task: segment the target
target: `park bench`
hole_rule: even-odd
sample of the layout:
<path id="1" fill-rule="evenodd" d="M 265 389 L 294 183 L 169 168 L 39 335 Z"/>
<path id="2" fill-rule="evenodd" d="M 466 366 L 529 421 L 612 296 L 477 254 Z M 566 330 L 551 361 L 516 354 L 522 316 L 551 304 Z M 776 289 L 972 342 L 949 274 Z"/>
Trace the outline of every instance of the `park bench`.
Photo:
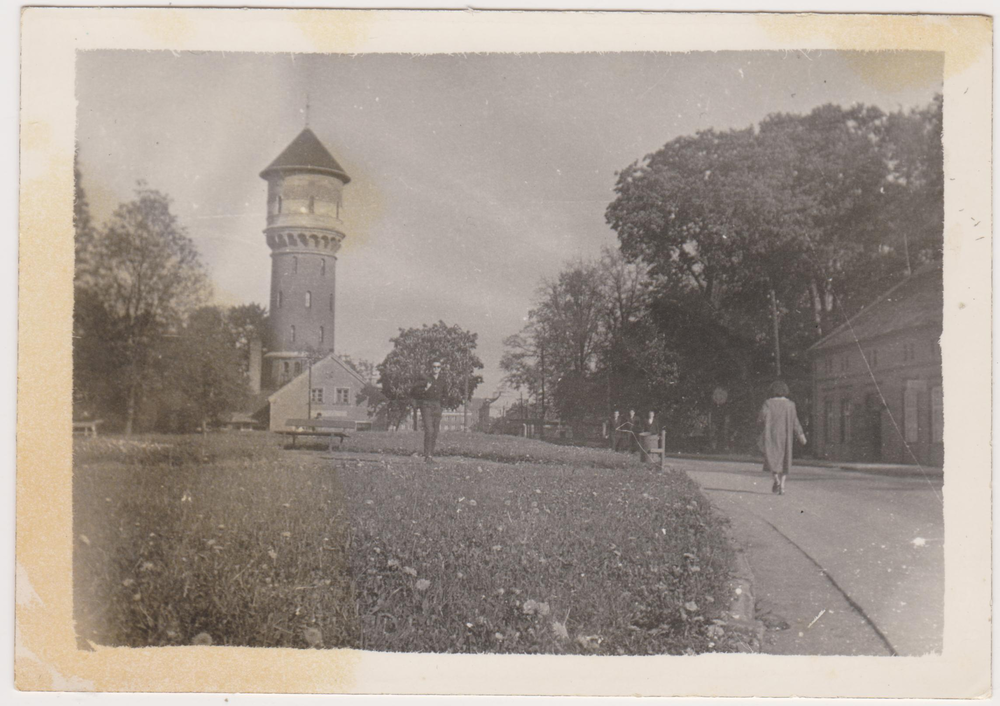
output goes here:
<path id="1" fill-rule="evenodd" d="M 330 437 L 330 444 L 332 448 L 333 438 L 339 438 L 341 446 L 350 435 L 349 431 L 355 430 L 357 424 L 353 421 L 319 418 L 315 419 L 290 419 L 286 421 L 285 426 L 291 428 L 277 433 L 292 437 L 292 448 L 299 436 L 323 436 Z"/>
<path id="2" fill-rule="evenodd" d="M 103 422 L 103 420 L 83 420 L 79 421 L 73 421 L 72 425 L 73 434 L 81 433 L 85 436 L 89 436 L 96 437 L 98 433 L 97 426 Z"/>

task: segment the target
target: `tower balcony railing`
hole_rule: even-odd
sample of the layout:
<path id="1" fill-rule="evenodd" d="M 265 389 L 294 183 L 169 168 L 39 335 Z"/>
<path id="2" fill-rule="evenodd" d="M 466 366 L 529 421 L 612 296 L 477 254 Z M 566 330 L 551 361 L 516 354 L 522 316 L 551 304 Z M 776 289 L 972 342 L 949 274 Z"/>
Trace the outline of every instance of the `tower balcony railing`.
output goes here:
<path id="1" fill-rule="evenodd" d="M 310 250 L 329 253 L 335 253 L 339 250 L 341 242 L 344 238 L 344 234 L 338 231 L 322 230 L 287 230 L 283 228 L 279 230 L 270 228 L 265 231 L 268 245 L 272 250 Z"/>

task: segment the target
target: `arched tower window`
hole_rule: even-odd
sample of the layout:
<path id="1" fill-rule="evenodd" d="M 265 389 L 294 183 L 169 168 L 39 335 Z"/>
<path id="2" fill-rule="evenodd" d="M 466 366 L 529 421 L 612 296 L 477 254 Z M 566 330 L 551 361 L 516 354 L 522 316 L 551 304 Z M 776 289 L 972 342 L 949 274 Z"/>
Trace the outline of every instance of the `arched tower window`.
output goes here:
<path id="1" fill-rule="evenodd" d="M 276 306 L 279 310 L 282 306 L 282 291 L 278 289 L 276 300 Z"/>
<path id="2" fill-rule="evenodd" d="M 320 326 L 320 344 L 323 344 L 325 340 L 325 328 L 322 326 Z"/>
<path id="3" fill-rule="evenodd" d="M 306 309 L 311 308 L 311 291 L 307 291 L 305 294 L 305 305 Z"/>
<path id="4" fill-rule="evenodd" d="M 298 258 L 297 256 L 293 256 L 293 273 L 297 273 L 298 271 Z"/>
<path id="5" fill-rule="evenodd" d="M 326 262 L 325 258 L 320 258 L 320 265 L 321 263 L 320 272 L 321 276 L 325 276 L 326 272 Z"/>
<path id="6" fill-rule="evenodd" d="M 290 329 L 291 341 L 293 344 L 296 340 L 296 329 L 295 325 L 291 325 Z"/>

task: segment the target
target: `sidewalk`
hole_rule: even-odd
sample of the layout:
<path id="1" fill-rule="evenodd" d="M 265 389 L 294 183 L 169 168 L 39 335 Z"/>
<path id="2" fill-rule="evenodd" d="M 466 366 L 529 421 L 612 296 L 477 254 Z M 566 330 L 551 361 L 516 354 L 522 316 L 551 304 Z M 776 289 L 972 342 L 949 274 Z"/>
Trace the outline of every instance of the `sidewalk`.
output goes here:
<path id="1" fill-rule="evenodd" d="M 913 465 L 909 464 L 863 463 L 830 461 L 807 458 L 794 458 L 793 465 L 836 469 L 867 474 L 902 477 L 924 477 L 943 478 L 943 469 L 939 467 Z M 745 454 L 697 454 L 671 453 L 667 452 L 666 459 L 740 462 L 762 464 L 763 457 Z"/>

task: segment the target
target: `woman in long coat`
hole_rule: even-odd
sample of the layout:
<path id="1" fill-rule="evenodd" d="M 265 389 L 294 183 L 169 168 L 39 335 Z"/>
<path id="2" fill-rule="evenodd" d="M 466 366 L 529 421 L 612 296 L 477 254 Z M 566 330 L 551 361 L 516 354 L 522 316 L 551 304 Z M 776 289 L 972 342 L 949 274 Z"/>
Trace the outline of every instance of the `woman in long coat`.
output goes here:
<path id="1" fill-rule="evenodd" d="M 788 399 L 789 389 L 785 383 L 779 380 L 772 384 L 770 390 L 771 397 L 765 401 L 758 416 L 758 425 L 760 429 L 759 446 L 764 455 L 764 469 L 772 474 L 773 480 L 772 492 L 783 496 L 786 478 L 792 464 L 793 436 L 797 436 L 802 444 L 806 444 L 806 438 L 798 418 L 794 402 Z"/>

